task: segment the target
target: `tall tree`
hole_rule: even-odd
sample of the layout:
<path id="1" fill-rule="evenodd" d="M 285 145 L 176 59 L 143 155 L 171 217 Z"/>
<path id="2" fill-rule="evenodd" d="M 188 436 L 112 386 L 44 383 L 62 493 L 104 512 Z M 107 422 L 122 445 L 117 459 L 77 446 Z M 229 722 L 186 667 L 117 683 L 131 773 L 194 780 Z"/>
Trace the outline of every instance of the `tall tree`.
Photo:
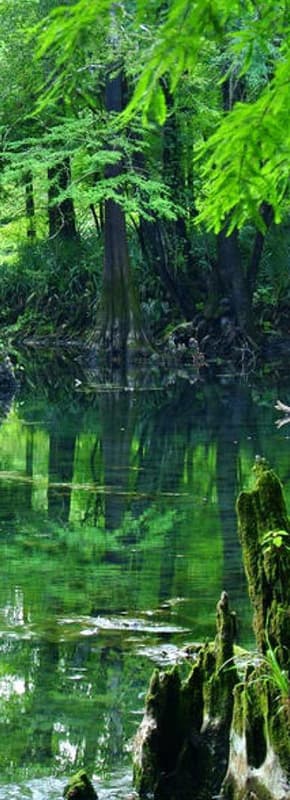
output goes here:
<path id="1" fill-rule="evenodd" d="M 104 301 L 104 316 L 103 335 L 106 342 L 107 338 L 111 349 L 125 351 L 131 322 L 132 303 L 130 298 L 131 288 L 125 212 L 121 205 L 115 199 L 109 198 L 105 202 L 104 237 L 104 279 L 103 283 Z M 120 113 L 124 107 L 123 92 L 123 76 L 122 69 L 116 64 L 107 75 L 105 89 L 105 107 L 107 112 Z M 117 162 L 106 167 L 106 175 L 108 179 L 121 176 L 124 170 L 124 166 L 121 155 Z"/>

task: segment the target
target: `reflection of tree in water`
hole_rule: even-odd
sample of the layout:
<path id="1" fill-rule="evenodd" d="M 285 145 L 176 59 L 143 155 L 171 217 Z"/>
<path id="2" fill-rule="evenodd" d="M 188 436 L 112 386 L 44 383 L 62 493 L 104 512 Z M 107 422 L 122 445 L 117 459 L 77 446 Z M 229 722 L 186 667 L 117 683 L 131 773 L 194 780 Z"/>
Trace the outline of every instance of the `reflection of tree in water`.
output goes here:
<path id="1" fill-rule="evenodd" d="M 89 457 L 90 470 L 92 482 L 96 488 L 94 493 L 89 493 L 87 500 L 86 509 L 83 516 L 83 524 L 90 524 L 97 528 L 100 524 L 105 515 L 104 493 L 102 489 L 103 479 L 103 464 L 102 441 L 100 434 L 99 433 L 96 437 L 90 452 Z"/>
<path id="2" fill-rule="evenodd" d="M 206 425 L 206 408 L 203 403 L 203 394 L 194 387 L 183 381 L 170 390 L 170 400 L 167 395 L 146 419 L 140 432 L 139 447 L 140 469 L 138 477 L 138 489 L 142 495 L 156 495 L 166 507 L 170 503 L 178 509 L 181 515 L 187 515 L 188 525 L 190 531 L 190 522 L 187 505 L 190 499 L 191 507 L 200 502 L 200 474 L 196 482 L 195 455 L 201 447 L 205 452 L 211 441 L 211 432 Z M 172 596 L 174 590 L 173 585 L 175 576 L 179 534 L 178 524 L 174 524 L 164 535 L 160 560 L 160 581 L 159 598 L 160 602 Z M 207 493 L 214 476 L 205 472 L 203 476 L 203 494 Z M 137 513 L 146 508 L 146 500 L 137 501 L 134 508 Z"/>
<path id="3" fill-rule="evenodd" d="M 241 549 L 238 537 L 234 535 L 237 528 L 235 505 L 238 493 L 241 489 L 240 462 L 240 450 L 246 431 L 249 456 L 251 463 L 254 457 L 254 446 L 257 447 L 258 437 L 255 405 L 251 402 L 251 392 L 248 386 L 241 382 L 235 381 L 219 392 L 217 399 L 212 392 L 211 397 L 217 404 L 216 411 L 214 415 L 216 421 L 215 430 L 217 450 L 216 463 L 216 480 L 219 511 L 223 541 L 224 582 L 223 588 L 229 592 L 232 598 L 241 585 L 242 569 Z"/>
<path id="4" fill-rule="evenodd" d="M 17 383 L 15 379 L 12 365 L 8 356 L 5 357 L 1 356 L 0 359 L 0 423 L 3 421 L 9 412 L 17 389 Z"/>
<path id="5" fill-rule="evenodd" d="M 125 512 L 128 507 L 128 494 L 130 490 L 131 474 L 132 443 L 135 431 L 137 414 L 137 409 L 131 393 L 126 391 L 102 393 L 99 398 L 99 410 L 101 426 L 103 462 L 104 466 L 105 504 L 105 525 L 108 530 L 116 529 L 121 525 Z"/>
<path id="6" fill-rule="evenodd" d="M 38 361 L 39 375 L 34 364 L 34 378 L 30 376 L 32 405 L 24 403 L 21 414 L 29 420 L 39 416 L 39 426 L 49 431 L 48 498 L 48 517 L 65 524 L 70 520 L 71 495 L 75 476 L 77 451 L 76 442 L 81 440 L 89 410 L 91 438 L 86 447 L 86 474 L 96 487 L 95 492 L 88 492 L 86 509 L 83 516 L 83 523 L 96 526 L 103 517 L 107 531 L 121 528 L 126 510 L 131 510 L 136 520 L 156 501 L 166 509 L 172 501 L 166 495 L 182 492 L 192 496 L 193 503 L 200 502 L 200 491 L 207 497 L 216 479 L 224 545 L 225 578 L 228 589 L 231 571 L 233 585 L 240 566 L 239 544 L 232 534 L 236 528 L 234 508 L 238 485 L 240 434 L 243 425 L 252 431 L 250 390 L 235 381 L 225 389 L 221 386 L 191 385 L 184 380 L 160 391 L 132 392 L 126 389 L 99 391 L 87 395 L 71 391 L 76 374 L 82 374 L 78 361 L 72 361 L 73 368 L 63 372 L 64 364 L 59 355 L 55 360 L 46 362 L 42 355 Z M 160 566 L 160 600 L 166 599 L 173 587 L 178 533 L 178 527 L 174 526 L 164 533 Z M 22 486 L 20 503 L 28 510 L 32 505 L 33 435 L 27 425 L 26 476 L 31 479 Z M 206 472 L 206 459 L 202 475 L 197 473 L 196 458 L 202 447 L 205 453 L 208 447 L 216 447 L 216 477 L 213 463 Z M 45 402 L 35 413 L 37 392 L 44 395 Z M 135 567 L 140 571 L 145 555 L 139 554 Z M 34 388 L 37 376 L 42 380 Z M 182 502 L 177 500 L 178 507 L 182 510 Z M 28 401 L 27 387 L 25 393 Z"/>
<path id="7" fill-rule="evenodd" d="M 258 440 L 255 404 L 252 403 L 250 387 L 234 380 L 225 387 L 218 384 L 193 387 L 181 382 L 169 402 L 162 404 L 143 420 L 143 426 L 139 426 L 139 458 L 138 489 L 141 496 L 159 495 L 185 488 L 184 477 L 186 471 L 186 490 L 192 494 L 193 503 L 200 500 L 197 494 L 200 478 L 196 473 L 195 454 L 201 446 L 206 450 L 211 446 L 216 448 L 216 463 L 203 477 L 203 492 L 206 498 L 216 483 L 223 547 L 224 571 L 224 587 L 235 593 L 241 589 L 242 567 L 240 546 L 236 531 L 235 503 L 239 487 L 240 449 L 246 431 L 251 460 Z M 160 567 L 160 601 L 171 595 L 175 571 L 176 545 L 179 531 L 175 527 L 165 535 Z M 147 499 L 134 502 L 134 511 L 138 516 L 146 507 Z M 202 536 L 202 530 L 194 535 Z"/>
<path id="8" fill-rule="evenodd" d="M 34 669 L 33 686 L 30 697 L 29 718 L 30 716 L 29 734 L 27 742 L 27 752 L 25 758 L 26 763 L 33 761 L 42 765 L 46 763 L 50 765 L 53 758 L 53 735 L 55 718 L 54 714 L 53 693 L 57 684 L 57 676 L 59 660 L 59 645 L 54 641 L 42 641 L 38 649 L 37 656 L 37 669 Z"/>
<path id="9" fill-rule="evenodd" d="M 47 639 L 21 644 L 14 642 L 5 654 L 7 675 L 17 675 L 18 682 L 25 676 L 25 691 L 18 705 L 17 693 L 12 693 L 9 699 L 2 700 L 2 712 L 0 751 L 3 778 L 7 769 L 11 771 L 12 779 L 20 766 L 24 770 L 36 768 L 49 773 L 57 769 L 67 774 L 68 770 L 81 767 L 85 763 L 88 770 L 92 772 L 97 768 L 101 773 L 110 771 L 122 756 L 124 745 L 128 738 L 128 719 L 125 725 L 124 711 L 128 698 L 130 675 L 125 674 L 123 649 L 115 644 L 94 646 L 88 640 L 76 643 L 58 643 L 57 631 L 52 628 L 47 631 Z M 74 675 L 81 673 L 82 680 L 74 679 Z"/>
<path id="10" fill-rule="evenodd" d="M 48 516 L 63 523 L 67 523 L 69 520 L 73 477 L 74 473 L 74 458 L 75 452 L 76 434 L 69 428 L 66 434 L 62 433 L 62 426 L 59 422 L 50 433 L 49 441 L 48 490 L 47 494 L 48 502 Z"/>
<path id="11" fill-rule="evenodd" d="M 110 769 L 122 749 L 129 727 L 125 707 L 136 677 L 136 667 L 129 669 L 125 641 L 118 645 L 114 636 L 107 635 L 105 645 L 95 638 L 59 641 L 59 616 L 69 614 L 94 616 L 116 610 L 114 603 L 122 599 L 126 610 L 148 608 L 147 599 L 154 606 L 173 596 L 176 589 L 176 575 L 187 578 L 185 571 L 178 572 L 177 552 L 180 547 L 194 560 L 194 537 L 210 541 L 209 528 L 194 530 L 191 516 L 197 510 L 197 519 L 202 521 L 201 501 L 217 488 L 217 500 L 223 539 L 223 585 L 232 595 L 241 584 L 241 565 L 234 506 L 239 482 L 239 465 L 243 444 L 241 431 L 252 437 L 247 446 L 250 461 L 257 443 L 256 410 L 252 403 L 250 388 L 234 382 L 226 387 L 203 384 L 191 386 L 185 381 L 159 392 L 99 391 L 87 395 L 72 391 L 72 379 L 57 376 L 58 389 L 40 387 L 38 395 L 34 387 L 25 396 L 20 416 L 30 424 L 25 425 L 24 482 L 1 484 L 1 497 L 13 518 L 33 512 L 39 538 L 33 542 L 30 528 L 22 550 L 19 543 L 20 558 L 28 560 L 12 574 L 23 587 L 25 624 L 37 619 L 44 641 L 32 646 L 25 665 L 28 722 L 25 726 L 25 745 L 22 749 L 22 763 L 28 765 L 39 760 L 40 751 L 43 764 L 51 764 L 66 737 L 75 749 L 74 766 L 102 764 L 100 769 Z M 70 539 L 73 533 L 73 522 L 67 529 L 67 522 L 71 520 L 71 491 L 75 482 L 91 483 L 84 521 L 98 542 L 97 526 L 101 515 L 104 519 L 107 532 L 104 549 L 100 555 L 93 548 L 90 563 L 82 560 L 82 528 L 76 526 L 74 551 Z M 33 510 L 32 482 L 38 427 L 49 434 L 49 457 L 48 522 L 45 511 Z M 141 521 L 147 511 L 165 516 L 168 508 L 177 508 L 186 518 L 180 546 L 178 524 L 165 526 L 154 551 L 154 533 Z M 40 585 L 45 563 L 45 547 L 52 542 L 56 549 L 50 561 L 51 570 L 45 586 Z M 11 648 L 11 673 L 22 674 L 19 654 Z M 116 571 L 109 572 L 115 528 L 120 530 L 116 538 Z M 131 534 L 122 523 L 128 509 L 136 526 Z M 11 738 L 23 722 L 19 716 L 8 729 Z M 58 534 L 65 539 L 64 549 L 58 548 Z M 64 578 L 62 569 L 62 553 L 68 565 Z M 150 575 L 148 594 L 141 584 Z M 78 464 L 78 446 L 83 440 L 82 456 Z M 53 621 L 51 631 L 45 624 L 48 615 Z M 130 573 L 131 563 L 135 569 L 134 582 Z M 2 504 L 1 521 L 7 513 Z M 42 533 L 51 535 L 48 543 Z M 31 585 L 30 564 L 34 570 Z M 80 608 L 85 596 L 86 609 Z M 220 539 L 219 529 L 212 534 Z M 121 592 L 116 581 L 123 582 Z M 78 594 L 77 580 L 83 593 Z M 185 592 L 192 591 L 187 583 Z M 79 672 L 81 679 L 73 678 Z"/>

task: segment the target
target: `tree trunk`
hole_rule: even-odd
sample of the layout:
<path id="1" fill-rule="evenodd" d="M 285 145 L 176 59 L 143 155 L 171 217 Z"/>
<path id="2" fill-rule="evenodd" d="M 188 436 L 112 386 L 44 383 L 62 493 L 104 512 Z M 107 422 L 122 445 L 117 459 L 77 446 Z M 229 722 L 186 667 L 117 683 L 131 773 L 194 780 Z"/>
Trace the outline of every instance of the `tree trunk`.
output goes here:
<path id="1" fill-rule="evenodd" d="M 162 220 L 156 217 L 151 221 L 140 219 L 139 235 L 143 252 L 158 273 L 162 283 L 167 293 L 186 320 L 191 320 L 196 312 L 196 305 L 197 296 L 194 290 L 200 283 L 200 273 L 193 278 L 193 273 L 197 271 L 191 254 L 190 241 L 186 225 L 186 217 L 190 217 L 192 213 L 192 205 L 188 209 L 185 193 L 185 188 L 191 179 L 191 175 L 183 149 L 183 137 L 178 125 L 172 95 L 164 83 L 163 88 L 170 113 L 164 125 L 163 134 L 162 171 L 166 185 L 170 188 L 175 201 L 183 211 L 174 221 Z M 138 167 L 146 172 L 144 158 L 138 153 L 139 162 Z"/>
<path id="2" fill-rule="evenodd" d="M 25 173 L 24 177 L 25 191 L 25 206 L 27 226 L 27 237 L 30 242 L 34 242 L 36 237 L 35 210 L 34 198 L 33 181 L 33 176 L 30 170 Z"/>
<path id="3" fill-rule="evenodd" d="M 256 285 L 260 263 L 263 252 L 266 234 L 261 231 L 257 231 L 254 242 L 252 255 L 247 273 L 249 290 L 250 296 L 252 300 Z M 273 222 L 273 210 L 271 206 L 265 203 L 261 210 L 261 214 L 266 227 L 267 232 Z"/>
<path id="4" fill-rule="evenodd" d="M 224 290 L 229 300 L 231 308 L 235 315 L 236 320 L 243 333 L 254 339 L 255 335 L 251 298 L 247 281 L 242 262 L 241 254 L 239 246 L 238 233 L 235 229 L 228 237 L 224 229 L 218 236 L 217 240 L 218 260 L 218 268 Z"/>
<path id="5" fill-rule="evenodd" d="M 140 220 L 139 234 L 142 250 L 144 255 L 154 266 L 167 293 L 187 321 L 191 320 L 196 310 L 192 296 L 180 280 L 178 274 L 176 276 L 169 266 L 168 233 L 162 220 L 156 218 L 151 221 L 144 219 Z"/>
<path id="6" fill-rule="evenodd" d="M 60 435 L 59 432 L 51 432 L 49 442 L 49 482 L 47 495 L 48 505 L 48 517 L 66 524 L 69 520 L 73 475 L 76 435 L 64 436 Z"/>
<path id="7" fill-rule="evenodd" d="M 54 239 L 57 235 L 64 240 L 68 240 L 77 237 L 75 212 L 73 201 L 70 197 L 58 201 L 59 193 L 67 190 L 71 182 L 71 170 L 69 156 L 62 161 L 56 164 L 48 169 L 48 178 L 49 182 L 48 195 L 48 209 L 49 237 Z"/>
<path id="8" fill-rule="evenodd" d="M 243 333 L 250 336 L 250 338 L 255 338 L 251 297 L 246 275 L 242 261 L 237 230 L 234 230 L 228 237 L 226 228 L 220 232 L 217 239 L 218 267 L 222 285 L 230 303 L 231 308 L 235 315 L 236 320 Z M 233 77 L 224 79 L 222 86 L 223 107 L 226 112 L 230 111 L 236 102 L 241 99 L 243 92 L 243 81 L 236 79 L 234 75 Z"/>
<path id="9" fill-rule="evenodd" d="M 186 187 L 188 187 L 188 179 L 191 174 L 187 169 L 186 158 L 184 150 L 184 132 L 178 122 L 174 105 L 173 97 L 167 86 L 163 84 L 163 90 L 165 93 L 167 105 L 170 112 L 165 122 L 163 130 L 163 172 L 166 184 L 170 187 L 176 203 L 178 203 L 180 210 L 177 219 L 167 224 L 169 234 L 171 254 L 170 252 L 170 261 L 173 256 L 173 260 L 175 267 L 179 264 L 181 259 L 186 268 L 190 266 L 191 248 L 191 244 L 186 225 L 186 216 L 188 220 L 193 211 L 193 196 L 192 194 L 191 209 L 188 208 L 188 199 L 186 195 Z M 193 183 L 190 186 L 190 193 L 193 193 Z"/>
<path id="10" fill-rule="evenodd" d="M 105 245 L 103 283 L 104 303 L 104 319 L 103 336 L 105 341 L 109 344 L 110 348 L 122 352 L 126 347 L 130 326 L 130 300 L 129 277 L 129 261 L 126 232 L 126 227 L 124 211 L 114 200 L 107 200 L 105 204 L 105 224 L 104 229 Z"/>
<path id="11" fill-rule="evenodd" d="M 116 352 L 125 354 L 129 332 L 138 327 L 136 309 L 130 274 L 125 212 L 121 205 L 114 199 L 106 199 L 104 210 L 104 261 L 103 284 L 103 325 L 102 336 L 104 341 L 109 347 L 111 353 Z M 123 91 L 124 93 L 122 70 L 115 65 L 107 77 L 105 91 L 105 105 L 107 112 L 120 112 L 123 107 Z M 124 173 L 124 164 L 120 153 L 120 159 L 117 163 L 107 166 L 105 174 L 108 179 L 117 178 Z"/>

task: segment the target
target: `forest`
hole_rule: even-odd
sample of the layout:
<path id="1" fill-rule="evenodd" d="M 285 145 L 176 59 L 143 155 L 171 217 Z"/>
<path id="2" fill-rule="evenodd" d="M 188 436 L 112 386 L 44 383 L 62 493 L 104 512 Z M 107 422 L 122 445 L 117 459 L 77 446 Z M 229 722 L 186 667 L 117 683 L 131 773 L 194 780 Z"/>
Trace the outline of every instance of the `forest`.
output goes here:
<path id="1" fill-rule="evenodd" d="M 287 0 L 272 0 L 266 3 L 222 0 L 171 0 L 167 4 L 157 0 L 114 3 L 104 0 L 57 3 L 53 0 L 1 0 L 0 82 L 1 180 L 0 212 L 1 224 L 0 318 L 2 342 L 84 339 L 116 354 L 131 346 L 139 351 L 157 347 L 194 358 L 200 353 L 209 359 L 229 358 L 240 368 L 243 361 L 252 362 L 261 351 L 268 360 L 280 349 L 287 352 L 289 293 L 289 62 L 289 8 Z"/>
<path id="2" fill-rule="evenodd" d="M 290 622 L 289 420 L 290 286 L 289 274 L 290 52 L 290 0 L 0 0 L 0 229 L 0 800 L 105 800 L 143 798 L 158 800 L 289 800 L 290 701 L 289 682 Z"/>

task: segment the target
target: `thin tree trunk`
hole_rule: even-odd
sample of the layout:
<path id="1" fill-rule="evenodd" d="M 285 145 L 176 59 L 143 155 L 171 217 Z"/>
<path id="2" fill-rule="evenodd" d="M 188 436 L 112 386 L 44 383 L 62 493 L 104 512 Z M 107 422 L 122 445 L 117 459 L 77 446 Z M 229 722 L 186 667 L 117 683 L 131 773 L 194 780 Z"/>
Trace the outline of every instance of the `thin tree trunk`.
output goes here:
<path id="1" fill-rule="evenodd" d="M 47 495 L 48 503 L 48 514 L 49 518 L 66 523 L 69 521 L 73 474 L 76 436 L 63 436 L 56 432 L 51 432 L 49 443 L 49 483 Z"/>
<path id="2" fill-rule="evenodd" d="M 188 267 L 190 262 L 191 252 L 190 240 L 187 231 L 185 218 L 189 216 L 191 209 L 186 208 L 185 191 L 185 185 L 186 181 L 184 164 L 185 156 L 182 131 L 178 124 L 173 97 L 166 84 L 163 84 L 163 89 L 165 93 L 167 105 L 170 112 L 165 122 L 163 130 L 163 171 L 166 184 L 170 187 L 176 203 L 183 209 L 183 214 L 180 213 L 176 220 L 167 224 L 171 249 L 174 262 L 178 263 L 181 255 L 184 264 Z M 193 183 L 190 188 L 193 189 Z"/>
<path id="3" fill-rule="evenodd" d="M 126 232 L 125 216 L 121 207 L 113 200 L 106 200 L 105 207 L 104 244 L 105 248 L 103 281 L 104 303 L 105 313 L 103 334 L 104 340 L 108 340 L 110 348 L 123 351 L 126 347 L 130 326 L 129 259 Z"/>
<path id="4" fill-rule="evenodd" d="M 98 236 L 100 236 L 101 232 L 100 222 L 99 221 L 95 208 L 93 204 L 90 204 L 90 208 L 94 222 Z"/>
<path id="5" fill-rule="evenodd" d="M 99 405 L 102 434 L 102 446 L 104 470 L 104 484 L 106 488 L 105 501 L 105 524 L 107 531 L 119 528 L 123 521 L 124 514 L 128 506 L 130 479 L 130 465 L 132 442 L 135 431 L 136 419 L 136 406 L 132 401 L 130 393 L 121 391 L 117 394 L 109 393 L 100 397 Z"/>
<path id="6" fill-rule="evenodd" d="M 29 241 L 31 242 L 35 241 L 36 235 L 35 210 L 34 196 L 33 181 L 33 176 L 30 170 L 25 173 L 24 177 L 25 191 L 25 206 L 27 225 L 27 236 Z"/>
<path id="7" fill-rule="evenodd" d="M 48 195 L 48 209 L 49 237 L 54 238 L 57 236 L 67 240 L 77 237 L 76 220 L 73 200 L 69 197 L 58 201 L 59 193 L 68 189 L 71 182 L 71 175 L 70 160 L 67 156 L 63 161 L 56 164 L 48 169 L 48 178 L 49 182 Z"/>
<path id="8" fill-rule="evenodd" d="M 266 234 L 261 231 L 257 231 L 254 242 L 252 255 L 247 274 L 248 278 L 249 293 L 252 300 L 256 285 L 260 263 L 263 252 Z M 273 210 L 271 206 L 265 203 L 261 211 L 261 214 L 267 230 L 270 228 L 273 220 Z"/>

